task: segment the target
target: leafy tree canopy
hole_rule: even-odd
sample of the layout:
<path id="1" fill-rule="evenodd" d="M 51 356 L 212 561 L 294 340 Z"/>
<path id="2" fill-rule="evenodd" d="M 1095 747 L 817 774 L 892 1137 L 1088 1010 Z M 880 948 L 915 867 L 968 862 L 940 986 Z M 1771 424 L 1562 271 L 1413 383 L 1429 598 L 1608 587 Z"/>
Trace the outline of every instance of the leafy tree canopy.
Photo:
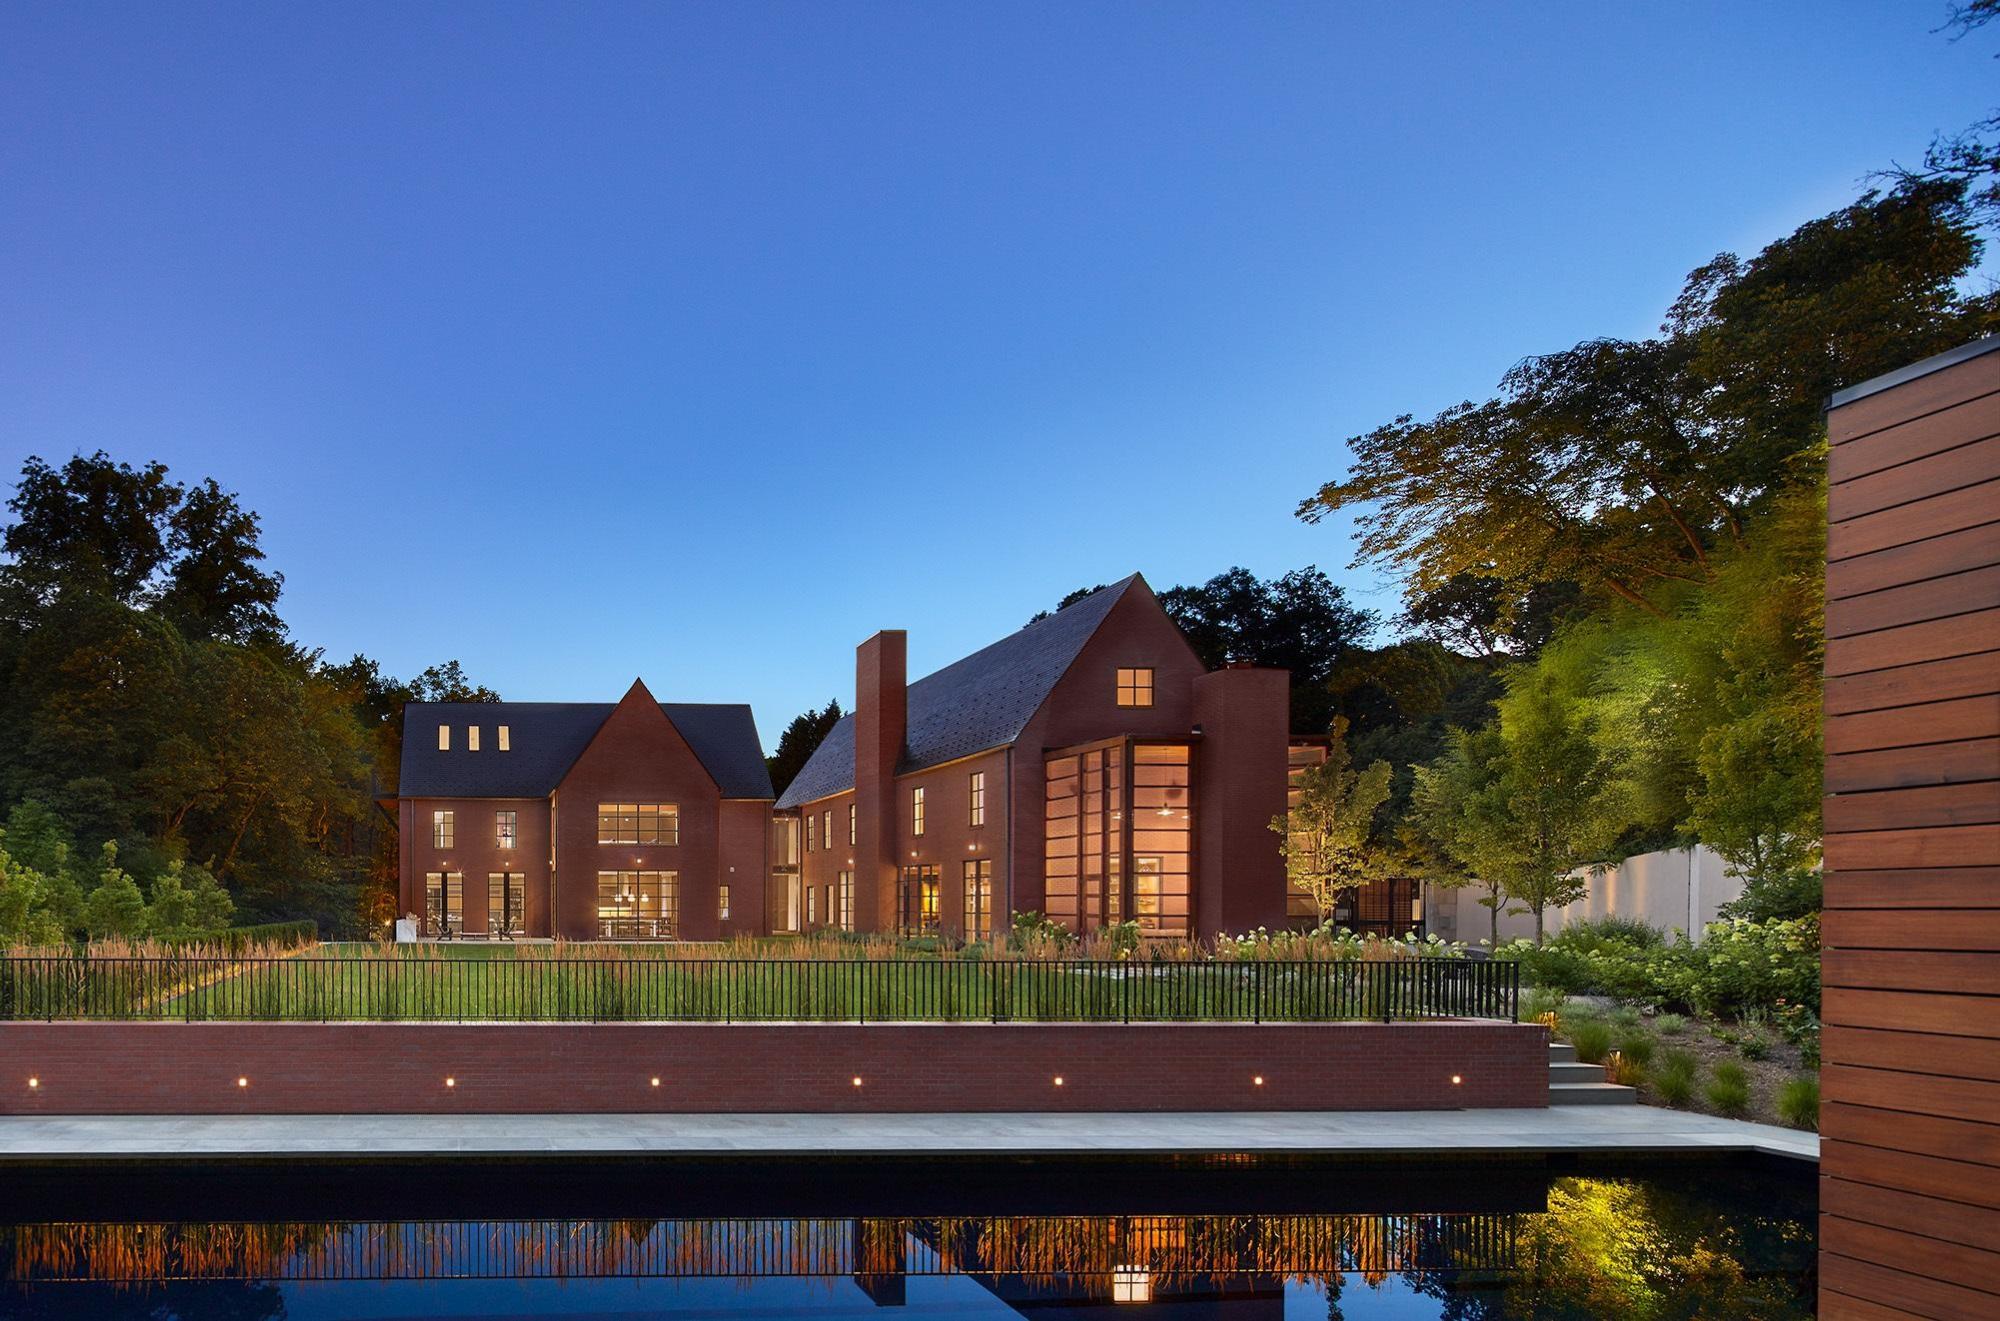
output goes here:
<path id="1" fill-rule="evenodd" d="M 793 719 L 782 732 L 776 752 L 766 759 L 775 792 L 781 796 L 843 714 L 837 700 L 830 700 L 825 708 L 805 712 Z"/>

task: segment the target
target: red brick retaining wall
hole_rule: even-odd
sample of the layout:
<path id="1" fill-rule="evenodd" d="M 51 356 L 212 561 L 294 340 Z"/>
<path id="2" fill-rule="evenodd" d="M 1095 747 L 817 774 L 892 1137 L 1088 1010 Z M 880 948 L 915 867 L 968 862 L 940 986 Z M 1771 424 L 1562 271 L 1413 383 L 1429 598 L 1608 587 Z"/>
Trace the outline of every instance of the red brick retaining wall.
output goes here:
<path id="1" fill-rule="evenodd" d="M 0 1114 L 439 1113 L 1158 1111 L 1425 1109 L 1544 1106 L 1548 1087 L 1546 1032 L 1541 1026 L 1468 1021 L 1400 1024 L 1271 1025 L 965 1024 L 564 1024 L 0 1023 Z"/>

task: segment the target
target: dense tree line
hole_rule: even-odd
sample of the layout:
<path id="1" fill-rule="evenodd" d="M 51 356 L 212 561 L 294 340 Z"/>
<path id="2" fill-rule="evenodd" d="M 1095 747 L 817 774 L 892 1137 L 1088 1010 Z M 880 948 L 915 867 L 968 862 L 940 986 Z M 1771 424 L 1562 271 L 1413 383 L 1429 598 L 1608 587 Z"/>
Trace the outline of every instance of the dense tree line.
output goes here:
<path id="1" fill-rule="evenodd" d="M 15 912 L 10 933 L 166 934 L 227 918 L 245 921 L 315 919 L 328 933 L 361 933 L 393 905 L 394 835 L 373 798 L 395 790 L 404 700 L 492 700 L 452 662 L 400 683 L 362 655 L 337 666 L 289 638 L 278 612 L 283 577 L 265 567 L 258 517 L 212 479 L 182 486 L 158 462 L 135 467 L 99 453 L 53 465 L 33 457 L 22 467 L 0 549 L 0 818 L 1 923 Z"/>

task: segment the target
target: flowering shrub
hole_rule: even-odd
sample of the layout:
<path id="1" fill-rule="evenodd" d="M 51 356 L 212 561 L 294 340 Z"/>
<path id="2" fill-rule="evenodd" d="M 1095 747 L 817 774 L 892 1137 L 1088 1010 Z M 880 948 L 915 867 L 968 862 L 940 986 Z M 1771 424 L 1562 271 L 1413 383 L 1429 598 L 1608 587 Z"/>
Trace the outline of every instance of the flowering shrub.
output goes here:
<path id="1" fill-rule="evenodd" d="M 1215 958 L 1235 961 L 1256 960 L 1333 962 L 1423 958 L 1463 958 L 1466 948 L 1464 944 L 1443 941 L 1434 934 L 1420 939 L 1412 932 L 1397 939 L 1358 934 L 1326 921 L 1306 931 L 1281 930 L 1274 933 L 1261 927 L 1240 936 L 1220 936 L 1213 945 Z"/>
<path id="2" fill-rule="evenodd" d="M 1521 939 L 1494 950 L 1494 958 L 1520 961 L 1527 983 L 1568 993 L 1594 993 L 1692 1011 L 1710 1017 L 1765 1016 L 1810 1057 L 1816 1056 L 1820 1008 L 1819 917 L 1816 913 L 1794 918 L 1756 921 L 1739 917 L 1710 924 L 1698 946 L 1681 937 L 1668 944 L 1599 931 L 1560 933 L 1541 948 Z"/>

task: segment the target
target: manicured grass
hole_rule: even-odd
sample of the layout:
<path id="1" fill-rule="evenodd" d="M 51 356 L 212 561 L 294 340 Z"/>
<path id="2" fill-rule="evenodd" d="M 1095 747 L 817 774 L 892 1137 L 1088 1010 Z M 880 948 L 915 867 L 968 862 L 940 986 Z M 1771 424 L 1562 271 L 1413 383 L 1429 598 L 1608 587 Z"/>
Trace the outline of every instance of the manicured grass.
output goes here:
<path id="1" fill-rule="evenodd" d="M 17 958 L 0 961 L 0 1017 L 267 1021 L 963 1021 L 1317 1021 L 1513 1016 L 1510 968 L 1451 960 L 1304 962 L 1204 960 L 1031 960 L 942 957 L 889 959 L 688 957 L 688 947 L 570 948 L 468 944 L 417 947 L 332 946 L 278 958 Z"/>

